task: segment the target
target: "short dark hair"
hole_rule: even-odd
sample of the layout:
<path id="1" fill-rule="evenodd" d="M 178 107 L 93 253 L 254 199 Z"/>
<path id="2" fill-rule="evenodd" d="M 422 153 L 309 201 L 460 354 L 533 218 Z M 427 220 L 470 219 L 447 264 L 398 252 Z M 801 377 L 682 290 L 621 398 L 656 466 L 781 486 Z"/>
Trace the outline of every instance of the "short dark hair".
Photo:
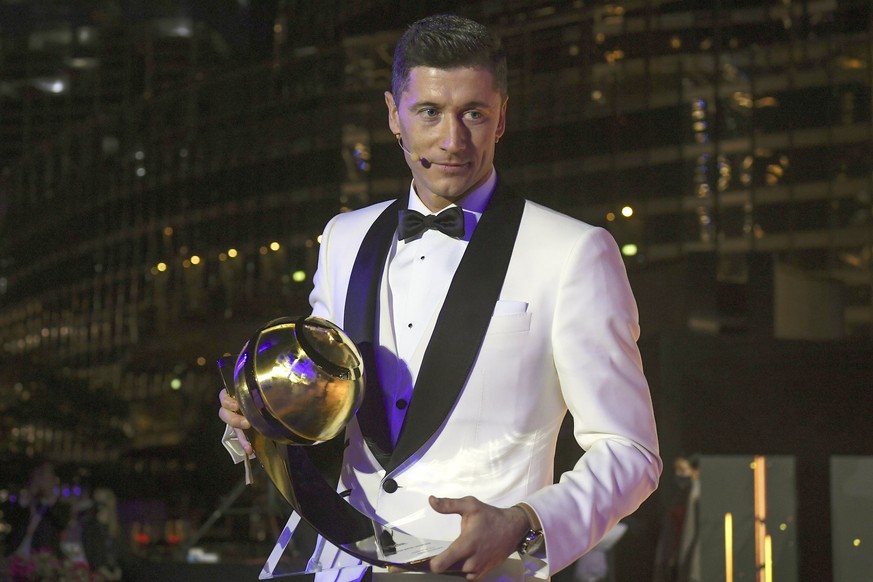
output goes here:
<path id="1" fill-rule="evenodd" d="M 422 19 L 409 26 L 396 45 L 393 63 L 392 91 L 395 99 L 399 101 L 401 93 L 405 90 L 411 69 L 420 66 L 448 69 L 463 67 L 484 67 L 492 73 L 495 87 L 504 97 L 507 93 L 507 69 L 505 53 L 500 40 L 481 24 L 470 19 L 454 15 L 442 14 Z"/>

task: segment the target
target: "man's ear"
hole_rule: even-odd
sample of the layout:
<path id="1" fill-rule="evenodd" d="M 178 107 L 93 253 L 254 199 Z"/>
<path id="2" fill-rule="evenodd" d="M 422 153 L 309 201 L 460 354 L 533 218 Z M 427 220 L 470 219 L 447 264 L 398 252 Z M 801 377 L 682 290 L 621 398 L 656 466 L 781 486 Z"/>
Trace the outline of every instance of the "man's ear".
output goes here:
<path id="1" fill-rule="evenodd" d="M 385 91 L 384 95 L 386 104 L 388 111 L 388 122 L 391 132 L 396 135 L 400 133 L 400 127 L 398 110 L 393 95 L 390 91 Z"/>
<path id="2" fill-rule="evenodd" d="M 508 95 L 503 100 L 500 110 L 500 115 L 495 135 L 498 140 L 501 138 L 505 131 L 506 121 L 506 112 L 508 100 Z"/>

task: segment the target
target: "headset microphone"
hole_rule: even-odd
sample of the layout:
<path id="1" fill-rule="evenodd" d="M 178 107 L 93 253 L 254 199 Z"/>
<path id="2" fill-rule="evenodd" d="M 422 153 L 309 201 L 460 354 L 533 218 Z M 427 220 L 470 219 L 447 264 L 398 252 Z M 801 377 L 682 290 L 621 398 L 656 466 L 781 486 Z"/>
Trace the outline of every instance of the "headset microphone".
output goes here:
<path id="1" fill-rule="evenodd" d="M 413 162 L 421 162 L 422 160 L 420 155 L 411 151 L 403 145 L 402 138 L 398 132 L 395 136 L 397 140 L 398 144 L 402 150 L 409 154 Z"/>

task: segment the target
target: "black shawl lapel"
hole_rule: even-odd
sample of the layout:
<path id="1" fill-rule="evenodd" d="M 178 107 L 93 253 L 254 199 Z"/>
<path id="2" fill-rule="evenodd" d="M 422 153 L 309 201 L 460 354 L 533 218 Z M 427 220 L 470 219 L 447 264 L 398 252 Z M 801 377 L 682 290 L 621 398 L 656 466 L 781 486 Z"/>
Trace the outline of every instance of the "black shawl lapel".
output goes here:
<path id="1" fill-rule="evenodd" d="M 364 440 L 380 464 L 385 466 L 391 454 L 392 446 L 375 359 L 374 342 L 376 331 L 376 316 L 381 277 L 388 252 L 398 224 L 398 212 L 407 206 L 408 194 L 405 194 L 383 211 L 370 228 L 364 238 L 355 260 L 349 282 L 345 305 L 343 329 L 359 348 L 363 357 L 366 383 L 364 399 L 357 414 L 357 418 Z"/>
<path id="2" fill-rule="evenodd" d="M 398 467 L 419 449 L 439 428 L 453 408 L 470 373 L 485 335 L 504 282 L 525 205 L 524 199 L 512 193 L 498 181 L 498 185 L 475 230 L 452 281 L 425 352 L 404 423 L 389 462 L 382 466 L 389 472 Z M 384 409 L 380 410 L 384 419 Z M 396 224 L 396 211 L 393 216 Z"/>

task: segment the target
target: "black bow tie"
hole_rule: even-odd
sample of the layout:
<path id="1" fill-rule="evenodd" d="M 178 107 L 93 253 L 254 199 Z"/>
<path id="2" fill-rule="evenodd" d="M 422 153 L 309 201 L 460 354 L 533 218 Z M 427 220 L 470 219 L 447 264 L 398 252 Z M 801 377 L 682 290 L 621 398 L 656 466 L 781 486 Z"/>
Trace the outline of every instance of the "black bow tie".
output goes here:
<path id="1" fill-rule="evenodd" d="M 399 212 L 398 240 L 404 240 L 417 236 L 429 229 L 435 229 L 449 236 L 459 238 L 463 237 L 465 230 L 463 211 L 458 207 L 451 207 L 435 215 L 424 215 L 414 210 L 404 209 Z"/>

